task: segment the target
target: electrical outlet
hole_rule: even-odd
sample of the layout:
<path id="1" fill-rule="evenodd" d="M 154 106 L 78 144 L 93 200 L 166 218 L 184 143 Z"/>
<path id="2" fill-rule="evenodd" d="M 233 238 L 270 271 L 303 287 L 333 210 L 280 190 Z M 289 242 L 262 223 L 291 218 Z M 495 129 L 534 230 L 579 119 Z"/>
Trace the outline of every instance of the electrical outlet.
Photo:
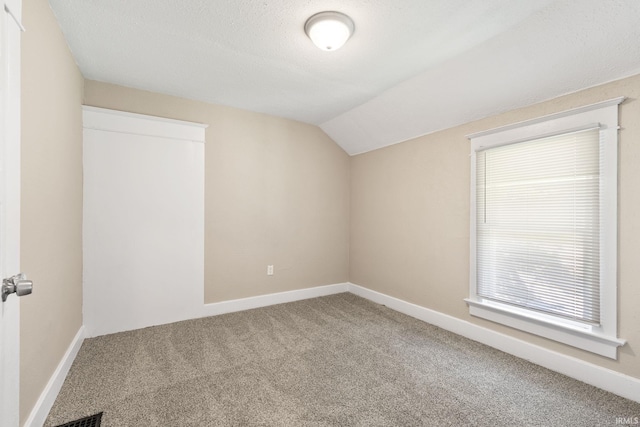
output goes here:
<path id="1" fill-rule="evenodd" d="M 274 275 L 274 266 L 272 265 L 268 265 L 267 268 L 267 275 L 271 276 Z"/>

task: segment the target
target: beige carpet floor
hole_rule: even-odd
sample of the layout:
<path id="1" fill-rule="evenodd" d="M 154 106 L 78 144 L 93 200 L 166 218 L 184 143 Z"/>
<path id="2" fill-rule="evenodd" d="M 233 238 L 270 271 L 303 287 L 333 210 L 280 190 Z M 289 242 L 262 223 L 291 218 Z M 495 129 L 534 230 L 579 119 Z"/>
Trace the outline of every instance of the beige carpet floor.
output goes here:
<path id="1" fill-rule="evenodd" d="M 50 427 L 104 410 L 102 426 L 468 426 L 615 426 L 618 418 L 640 417 L 640 404 L 622 398 L 435 327 L 350 294 L 339 294 L 331 296 L 115 334 L 85 340 L 45 424 Z"/>

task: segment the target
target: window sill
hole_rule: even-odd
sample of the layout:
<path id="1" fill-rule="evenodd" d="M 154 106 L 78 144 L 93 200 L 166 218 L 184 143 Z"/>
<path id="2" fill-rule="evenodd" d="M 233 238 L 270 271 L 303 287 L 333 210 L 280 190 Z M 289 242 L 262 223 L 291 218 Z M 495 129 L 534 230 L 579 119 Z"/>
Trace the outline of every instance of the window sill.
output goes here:
<path id="1" fill-rule="evenodd" d="M 575 347 L 613 359 L 617 359 L 617 348 L 625 344 L 625 340 L 596 333 L 586 329 L 575 328 L 552 320 L 545 320 L 507 309 L 478 300 L 467 298 L 466 300 L 471 315 L 498 323 Z"/>

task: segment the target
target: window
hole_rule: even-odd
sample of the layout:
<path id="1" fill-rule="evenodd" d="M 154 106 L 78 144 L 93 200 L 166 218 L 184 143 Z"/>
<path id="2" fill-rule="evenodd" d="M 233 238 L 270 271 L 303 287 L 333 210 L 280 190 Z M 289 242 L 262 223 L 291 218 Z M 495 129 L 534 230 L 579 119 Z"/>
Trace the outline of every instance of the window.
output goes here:
<path id="1" fill-rule="evenodd" d="M 471 143 L 471 251 L 470 296 L 467 300 L 471 314 L 615 359 L 618 347 L 625 342 L 617 338 L 616 288 L 617 204 L 617 106 L 624 98 L 613 100 L 469 136 Z"/>

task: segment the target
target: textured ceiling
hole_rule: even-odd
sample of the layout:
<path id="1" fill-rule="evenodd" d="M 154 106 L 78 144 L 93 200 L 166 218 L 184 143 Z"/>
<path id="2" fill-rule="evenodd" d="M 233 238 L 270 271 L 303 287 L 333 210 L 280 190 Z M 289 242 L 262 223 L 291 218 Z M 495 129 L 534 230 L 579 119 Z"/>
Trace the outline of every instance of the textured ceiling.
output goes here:
<path id="1" fill-rule="evenodd" d="M 84 77 L 90 79 L 255 111 L 317 124 L 350 154 L 364 152 L 431 132 L 640 72 L 640 0 L 349 0 L 81 0 L 49 0 Z M 338 10 L 351 16 L 357 26 L 353 37 L 339 51 L 327 52 L 317 49 L 303 32 L 307 17 L 324 10 Z"/>

